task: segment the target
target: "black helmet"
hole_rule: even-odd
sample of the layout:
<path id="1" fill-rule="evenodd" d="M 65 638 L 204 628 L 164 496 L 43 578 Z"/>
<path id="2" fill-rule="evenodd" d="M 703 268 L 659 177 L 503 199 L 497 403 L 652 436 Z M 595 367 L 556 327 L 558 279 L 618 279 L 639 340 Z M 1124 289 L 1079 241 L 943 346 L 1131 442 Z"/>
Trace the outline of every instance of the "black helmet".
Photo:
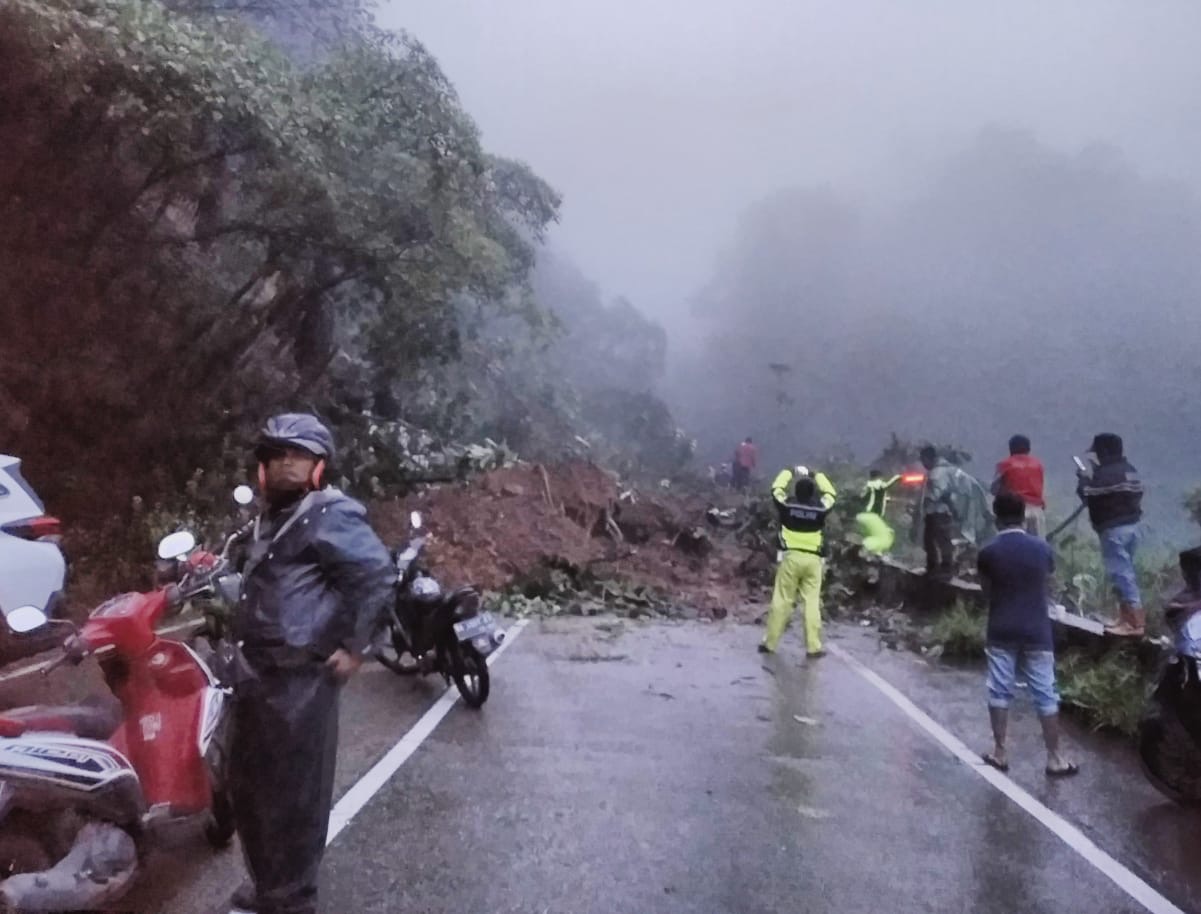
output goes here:
<path id="1" fill-rule="evenodd" d="M 271 417 L 261 430 L 255 449 L 255 457 L 261 462 L 265 462 L 272 452 L 285 447 L 300 448 L 327 462 L 332 460 L 334 449 L 333 435 L 317 417 L 307 414 L 289 413 Z"/>

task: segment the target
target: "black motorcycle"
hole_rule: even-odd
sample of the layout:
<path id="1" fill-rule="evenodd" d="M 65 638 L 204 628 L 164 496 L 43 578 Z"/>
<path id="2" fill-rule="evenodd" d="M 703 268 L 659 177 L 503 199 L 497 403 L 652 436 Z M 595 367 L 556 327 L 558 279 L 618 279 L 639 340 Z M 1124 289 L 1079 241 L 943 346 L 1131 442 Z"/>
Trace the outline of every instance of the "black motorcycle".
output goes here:
<path id="1" fill-rule="evenodd" d="M 1187 588 L 1171 600 L 1165 608 L 1165 617 L 1174 639 L 1174 653 L 1164 664 L 1139 724 L 1138 749 L 1141 764 L 1148 781 L 1167 797 L 1184 805 L 1201 805 L 1201 681 L 1199 677 L 1199 660 L 1201 656 L 1201 548 L 1180 553 L 1180 561 Z"/>
<path id="2" fill-rule="evenodd" d="M 423 523 L 420 513 L 414 511 L 410 518 L 413 535 L 403 550 L 393 551 L 397 572 L 396 596 L 389 614 L 387 628 L 376 641 L 373 655 L 387 668 L 401 675 L 440 673 L 448 683 L 453 680 L 465 703 L 472 708 L 480 708 L 490 695 L 490 679 L 486 658 L 503 643 L 505 635 L 490 612 L 481 612 L 481 598 L 476 588 L 468 586 L 447 593 L 419 562 L 428 537 L 420 533 Z"/>

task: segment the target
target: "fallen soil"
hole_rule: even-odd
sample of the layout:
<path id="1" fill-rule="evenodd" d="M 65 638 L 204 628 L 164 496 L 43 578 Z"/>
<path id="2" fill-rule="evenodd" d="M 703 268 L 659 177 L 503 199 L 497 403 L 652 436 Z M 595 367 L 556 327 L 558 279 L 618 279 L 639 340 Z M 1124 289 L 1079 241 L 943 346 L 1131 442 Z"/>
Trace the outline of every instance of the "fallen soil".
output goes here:
<path id="1" fill-rule="evenodd" d="M 595 594 L 636 588 L 647 593 L 646 602 L 661 611 L 665 607 L 685 616 L 753 620 L 764 612 L 762 585 L 742 573 L 752 561 L 752 550 L 738 545 L 732 524 L 719 526 L 707 519 L 707 511 L 739 497 L 723 492 L 638 491 L 621 485 L 615 476 L 586 461 L 550 466 L 523 464 L 496 470 L 465 482 L 432 487 L 403 499 L 372 503 L 371 523 L 390 546 L 400 546 L 409 536 L 409 512 L 419 510 L 432 537 L 426 551 L 429 569 L 448 586 L 470 583 L 490 591 L 522 590 L 555 572 Z"/>

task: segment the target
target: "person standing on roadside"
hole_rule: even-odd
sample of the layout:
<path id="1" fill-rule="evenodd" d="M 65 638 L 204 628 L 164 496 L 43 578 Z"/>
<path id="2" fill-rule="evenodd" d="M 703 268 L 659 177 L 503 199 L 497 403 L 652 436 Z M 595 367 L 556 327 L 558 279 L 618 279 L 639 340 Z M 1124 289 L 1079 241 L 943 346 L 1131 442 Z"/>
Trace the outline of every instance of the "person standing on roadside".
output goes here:
<path id="1" fill-rule="evenodd" d="M 1076 775 L 1079 766 L 1065 758 L 1060 749 L 1059 698 L 1056 688 L 1053 633 L 1049 612 L 1049 579 L 1055 568 L 1052 548 L 1045 540 L 1022 529 L 1026 521 L 1026 502 L 1017 494 L 1005 491 L 996 496 L 993 508 L 1000 531 L 979 553 L 977 561 L 981 582 L 989 603 L 986 641 L 988 706 L 995 747 L 981 757 L 985 763 L 1003 772 L 1009 769 L 1006 745 L 1009 711 L 1018 678 L 1026 681 L 1040 720 L 1047 757 L 1045 771 L 1050 778 Z"/>
<path id="2" fill-rule="evenodd" d="M 1031 454 L 1031 442 L 1026 435 L 1015 435 L 1009 439 L 1009 457 L 997 464 L 995 477 L 991 489 L 994 496 L 1004 491 L 1018 495 L 1026 505 L 1025 528 L 1031 534 L 1046 538 L 1046 504 L 1044 494 L 1045 474 L 1042 462 Z"/>
<path id="3" fill-rule="evenodd" d="M 757 466 L 758 449 L 749 435 L 736 449 L 732 466 L 733 478 L 733 486 L 736 490 L 744 491 L 750 483 L 752 474 Z"/>
<path id="4" fill-rule="evenodd" d="M 1113 432 L 1095 435 L 1090 451 L 1095 465 L 1091 473 L 1086 470 L 1079 471 L 1078 495 L 1086 502 L 1091 524 L 1099 537 L 1102 559 L 1107 575 L 1119 599 L 1119 616 L 1105 628 L 1107 634 L 1125 637 L 1138 637 L 1144 634 L 1146 617 L 1138 585 L 1134 559 L 1140 540 L 1139 524 L 1142 514 L 1143 485 L 1136 468 L 1125 458 L 1123 440 Z"/>
<path id="5" fill-rule="evenodd" d="M 922 542 L 926 555 L 926 574 L 928 580 L 945 582 L 953 580 L 956 570 L 955 538 L 960 535 L 969 545 L 984 542 L 995 530 L 987 492 L 979 481 L 945 457 L 931 444 L 920 449 L 919 456 L 926 473 L 920 500 L 915 506 L 911 537 Z"/>
<path id="6" fill-rule="evenodd" d="M 954 576 L 955 566 L 954 537 L 957 531 L 957 519 L 954 509 L 952 483 L 956 468 L 931 445 L 921 448 L 919 456 L 926 475 L 918 510 L 919 523 L 914 525 L 915 533 L 920 525 L 922 542 L 926 557 L 926 573 L 928 578 L 938 580 L 949 580 Z"/>
<path id="7" fill-rule="evenodd" d="M 325 484 L 324 477 L 335 450 L 331 432 L 311 414 L 283 414 L 267 421 L 255 450 L 265 508 L 254 527 L 243 569 L 242 594 L 230 628 L 240 651 L 230 766 L 235 819 L 252 883 L 233 895 L 234 911 L 261 914 L 316 914 L 318 871 L 323 856 L 332 800 L 337 746 L 339 693 L 342 685 L 358 670 L 391 595 L 396 571 L 387 550 L 368 524 L 363 506 Z"/>
<path id="8" fill-rule="evenodd" d="M 804 466 L 780 471 L 774 481 L 772 490 L 780 522 L 779 545 L 779 560 L 764 638 L 758 648 L 761 653 L 775 653 L 799 598 L 804 606 L 804 622 L 807 656 L 815 659 L 826 655 L 821 640 L 821 600 L 825 552 L 824 527 L 828 513 L 835 503 L 836 489 L 823 472 L 812 473 Z"/>

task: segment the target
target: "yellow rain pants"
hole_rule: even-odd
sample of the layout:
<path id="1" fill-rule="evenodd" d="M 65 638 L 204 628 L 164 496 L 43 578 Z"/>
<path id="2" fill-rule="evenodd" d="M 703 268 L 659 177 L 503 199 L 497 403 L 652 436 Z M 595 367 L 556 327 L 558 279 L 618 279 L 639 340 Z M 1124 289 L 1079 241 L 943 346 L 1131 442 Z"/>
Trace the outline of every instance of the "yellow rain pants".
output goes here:
<path id="1" fill-rule="evenodd" d="M 767 620 L 764 645 L 772 651 L 776 650 L 785 629 L 793 614 L 798 597 L 804 603 L 804 620 L 807 651 L 811 653 L 822 650 L 821 633 L 822 624 L 820 605 L 823 574 L 823 561 L 818 555 L 797 551 L 786 551 L 777 569 L 773 596 Z"/>
<path id="2" fill-rule="evenodd" d="M 878 555 L 883 555 L 892 549 L 895 539 L 895 532 L 879 514 L 868 512 L 864 512 L 855 516 L 859 532 L 863 539 L 864 548 L 869 552 Z"/>

